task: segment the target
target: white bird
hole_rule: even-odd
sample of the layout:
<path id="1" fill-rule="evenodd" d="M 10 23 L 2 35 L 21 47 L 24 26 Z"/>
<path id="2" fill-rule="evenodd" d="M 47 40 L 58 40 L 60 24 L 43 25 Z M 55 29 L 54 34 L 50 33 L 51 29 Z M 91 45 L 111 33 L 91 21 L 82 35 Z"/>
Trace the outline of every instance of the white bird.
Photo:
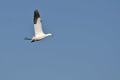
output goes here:
<path id="1" fill-rule="evenodd" d="M 40 40 L 45 38 L 49 36 L 53 36 L 52 35 L 51 33 L 45 34 L 42 29 L 42 26 L 40 16 L 38 10 L 35 10 L 34 13 L 34 20 L 33 18 L 34 26 L 34 31 L 35 35 L 31 38 L 33 39 L 27 38 L 24 39 L 27 40 L 31 40 L 31 42 L 39 41 Z"/>

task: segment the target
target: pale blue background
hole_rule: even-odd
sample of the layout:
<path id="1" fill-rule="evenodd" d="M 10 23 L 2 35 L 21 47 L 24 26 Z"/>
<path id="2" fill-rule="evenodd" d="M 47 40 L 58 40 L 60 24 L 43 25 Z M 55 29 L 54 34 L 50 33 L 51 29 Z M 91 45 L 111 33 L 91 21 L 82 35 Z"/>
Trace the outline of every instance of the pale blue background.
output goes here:
<path id="1" fill-rule="evenodd" d="M 0 0 L 0 80 L 120 80 L 120 0 Z M 33 13 L 34 9 L 38 9 L 41 14 L 41 17 L 43 21 L 43 28 L 46 33 L 52 32 L 54 36 L 50 37 L 38 42 L 32 43 L 29 41 L 24 41 L 24 37 L 33 37 Z"/>

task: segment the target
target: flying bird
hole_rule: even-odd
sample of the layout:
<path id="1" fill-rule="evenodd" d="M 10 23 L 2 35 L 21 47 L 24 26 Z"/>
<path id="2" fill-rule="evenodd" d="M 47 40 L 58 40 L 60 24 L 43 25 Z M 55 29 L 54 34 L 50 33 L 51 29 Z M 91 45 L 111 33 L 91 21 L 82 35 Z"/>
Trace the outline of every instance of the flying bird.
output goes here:
<path id="1" fill-rule="evenodd" d="M 39 12 L 38 10 L 34 10 L 34 20 L 33 18 L 34 26 L 34 34 L 35 34 L 32 38 L 32 39 L 26 37 L 25 40 L 31 40 L 31 42 L 33 42 L 41 40 L 49 36 L 53 36 L 52 35 L 51 33 L 46 34 L 43 32 L 42 25 Z"/>

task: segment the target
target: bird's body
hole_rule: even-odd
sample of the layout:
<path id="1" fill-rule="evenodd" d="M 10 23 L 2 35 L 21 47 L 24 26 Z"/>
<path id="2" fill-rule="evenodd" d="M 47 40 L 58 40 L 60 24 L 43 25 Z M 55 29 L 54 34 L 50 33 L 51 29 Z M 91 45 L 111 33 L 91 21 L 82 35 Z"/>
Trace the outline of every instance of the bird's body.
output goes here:
<path id="1" fill-rule="evenodd" d="M 46 34 L 43 34 L 39 36 L 33 36 L 31 43 L 32 42 L 38 41 L 44 39 L 45 37 L 52 36 L 52 34 L 50 33 Z"/>
<path id="2" fill-rule="evenodd" d="M 34 29 L 35 37 L 34 35 L 32 39 L 25 38 L 27 39 L 25 40 L 33 40 L 31 42 L 39 41 L 40 40 L 46 38 L 44 37 L 52 36 L 52 34 L 51 33 L 45 34 L 42 29 L 42 26 L 40 16 L 38 10 L 35 10 L 34 13 L 34 20 L 33 18 L 34 25 Z"/>

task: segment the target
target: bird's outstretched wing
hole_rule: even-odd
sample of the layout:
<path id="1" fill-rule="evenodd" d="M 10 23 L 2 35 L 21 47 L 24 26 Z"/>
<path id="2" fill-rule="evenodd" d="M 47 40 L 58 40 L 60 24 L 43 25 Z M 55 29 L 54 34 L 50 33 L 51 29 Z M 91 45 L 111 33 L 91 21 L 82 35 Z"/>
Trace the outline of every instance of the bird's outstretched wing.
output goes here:
<path id="1" fill-rule="evenodd" d="M 31 38 L 25 37 L 24 40 L 33 40 Z"/>
<path id="2" fill-rule="evenodd" d="M 33 19 L 34 24 L 34 28 L 35 36 L 40 36 L 44 34 L 42 28 L 41 20 L 40 19 L 40 15 L 37 9 L 36 11 L 35 9 L 34 14 L 34 21 Z"/>

